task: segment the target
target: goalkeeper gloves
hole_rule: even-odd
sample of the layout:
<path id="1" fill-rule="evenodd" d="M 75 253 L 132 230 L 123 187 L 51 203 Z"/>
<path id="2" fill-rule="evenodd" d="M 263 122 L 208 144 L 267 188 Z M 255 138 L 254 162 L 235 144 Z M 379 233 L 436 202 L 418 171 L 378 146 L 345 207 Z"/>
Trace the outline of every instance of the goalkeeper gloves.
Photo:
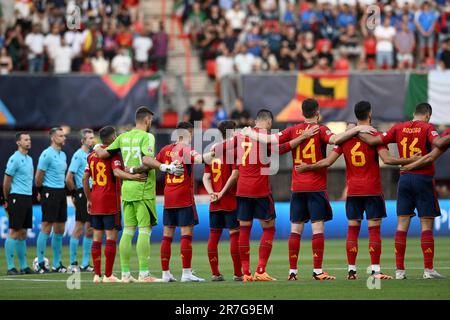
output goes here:
<path id="1" fill-rule="evenodd" d="M 184 170 L 183 166 L 178 164 L 178 165 L 172 162 L 172 163 L 168 165 L 166 164 L 161 164 L 159 169 L 160 171 L 175 175 L 175 176 L 179 176 L 183 175 L 184 171 Z"/>

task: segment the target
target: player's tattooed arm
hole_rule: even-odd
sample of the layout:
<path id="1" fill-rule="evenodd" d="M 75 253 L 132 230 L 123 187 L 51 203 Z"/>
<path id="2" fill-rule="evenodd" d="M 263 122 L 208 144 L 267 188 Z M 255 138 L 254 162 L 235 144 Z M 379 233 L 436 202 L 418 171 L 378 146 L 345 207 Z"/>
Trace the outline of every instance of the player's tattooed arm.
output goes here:
<path id="1" fill-rule="evenodd" d="M 83 176 L 82 178 L 83 190 L 87 200 L 87 207 L 88 213 L 90 213 L 91 203 L 91 193 L 89 181 L 90 177 L 90 173 L 86 171 Z"/>
<path id="2" fill-rule="evenodd" d="M 239 174 L 239 173 L 238 169 L 234 169 L 231 174 L 222 190 L 218 193 L 217 201 L 218 200 L 220 200 L 228 190 L 229 190 L 234 186 L 235 186 L 238 180 Z"/>
<path id="3" fill-rule="evenodd" d="M 375 136 L 371 134 L 367 133 L 360 132 L 358 135 L 359 138 L 364 142 L 371 146 L 375 146 L 382 145 L 384 144 L 381 136 Z"/>
<path id="4" fill-rule="evenodd" d="M 450 135 L 445 135 L 447 136 L 437 138 L 433 140 L 433 145 L 440 149 L 445 151 L 450 145 Z"/>
<path id="5" fill-rule="evenodd" d="M 202 178 L 203 184 L 206 190 L 210 197 L 210 202 L 213 202 L 217 200 L 218 196 L 218 194 L 213 190 L 211 182 L 211 174 L 209 173 L 204 173 Z"/>
<path id="6" fill-rule="evenodd" d="M 422 158 L 421 153 L 414 154 L 414 155 L 409 158 L 403 158 L 395 157 L 390 154 L 389 150 L 385 149 L 383 149 L 378 151 L 378 153 L 383 162 L 384 163 L 388 165 L 406 165 L 414 162 Z"/>
<path id="7" fill-rule="evenodd" d="M 430 165 L 440 156 L 445 152 L 438 148 L 434 148 L 431 152 L 422 157 L 421 157 L 417 160 L 409 164 L 402 166 L 401 169 L 403 171 L 409 171 L 421 168 Z"/>
<path id="8" fill-rule="evenodd" d="M 146 172 L 152 169 L 158 169 L 163 172 L 171 174 L 173 174 L 176 176 L 180 176 L 184 173 L 184 169 L 182 165 L 173 161 L 171 164 L 163 164 L 154 158 L 149 156 L 144 156 L 142 159 L 142 165 L 138 167 L 133 167 L 129 169 L 131 174 L 136 173 L 141 173 Z"/>
<path id="9" fill-rule="evenodd" d="M 266 144 L 271 143 L 276 145 L 279 141 L 279 134 L 268 134 L 260 132 L 257 132 L 251 129 L 251 127 L 247 127 L 241 130 L 241 135 L 247 136 L 252 139 Z M 319 125 L 313 125 L 308 127 L 303 131 L 301 135 L 292 140 L 291 141 L 291 149 L 296 148 L 300 143 L 318 133 L 319 129 Z"/>
<path id="10" fill-rule="evenodd" d="M 331 137 L 330 136 L 329 144 L 333 144 L 337 145 L 341 144 L 346 141 L 358 134 L 365 133 L 370 134 L 376 132 L 376 129 L 370 126 L 366 125 L 360 125 L 349 129 L 339 134 L 336 134 Z"/>
<path id="11" fill-rule="evenodd" d="M 332 151 L 328 157 L 317 162 L 313 164 L 308 164 L 302 163 L 298 165 L 295 166 L 295 168 L 296 172 L 301 173 L 309 171 L 317 170 L 330 167 L 330 166 L 336 162 L 336 161 L 340 156 L 340 154 L 336 152 Z"/>
<path id="12" fill-rule="evenodd" d="M 123 180 L 131 180 L 135 181 L 144 182 L 147 180 L 147 175 L 143 173 L 133 173 L 135 174 L 128 173 L 118 168 L 114 168 L 113 171 L 114 176 L 119 178 Z"/>

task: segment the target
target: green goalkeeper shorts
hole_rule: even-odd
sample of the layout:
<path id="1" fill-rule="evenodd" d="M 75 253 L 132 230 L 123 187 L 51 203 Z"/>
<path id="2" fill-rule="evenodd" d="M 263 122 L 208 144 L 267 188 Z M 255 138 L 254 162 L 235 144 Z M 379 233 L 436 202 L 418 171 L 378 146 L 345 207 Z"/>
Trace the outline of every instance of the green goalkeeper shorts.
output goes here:
<path id="1" fill-rule="evenodd" d="M 142 227 L 153 226 L 157 225 L 158 221 L 156 210 L 156 199 L 144 199 L 146 200 L 132 201 L 122 201 L 123 208 L 124 226 L 127 227 Z"/>

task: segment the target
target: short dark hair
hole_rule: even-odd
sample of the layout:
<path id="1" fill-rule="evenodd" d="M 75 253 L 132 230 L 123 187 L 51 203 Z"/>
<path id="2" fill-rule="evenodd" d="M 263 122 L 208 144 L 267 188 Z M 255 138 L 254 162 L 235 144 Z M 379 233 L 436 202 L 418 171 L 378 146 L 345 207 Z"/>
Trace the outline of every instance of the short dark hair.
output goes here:
<path id="1" fill-rule="evenodd" d="M 183 129 L 190 130 L 194 128 L 195 127 L 191 124 L 193 123 L 187 122 L 179 122 L 177 125 L 176 129 Z"/>
<path id="2" fill-rule="evenodd" d="M 310 98 L 306 99 L 302 102 L 302 112 L 304 117 L 307 118 L 312 118 L 318 110 L 319 108 L 318 102 L 314 99 Z"/>
<path id="3" fill-rule="evenodd" d="M 232 120 L 224 120 L 218 123 L 218 129 L 221 133 L 223 138 L 226 138 L 226 131 L 229 130 L 234 130 L 236 127 L 236 123 Z"/>
<path id="4" fill-rule="evenodd" d="M 21 132 L 17 132 L 15 135 L 15 138 L 16 142 L 21 140 L 22 135 L 29 135 L 29 133 L 24 131 L 19 131 Z"/>
<path id="5" fill-rule="evenodd" d="M 263 109 L 259 110 L 256 116 L 256 119 L 259 120 L 266 120 L 270 119 L 272 120 L 274 119 L 273 115 L 271 111 L 267 109 Z"/>
<path id="6" fill-rule="evenodd" d="M 425 102 L 423 102 L 416 105 L 415 114 L 424 115 L 431 115 L 432 113 L 432 108 L 430 104 Z"/>
<path id="7" fill-rule="evenodd" d="M 149 108 L 142 106 L 136 110 L 135 116 L 135 120 L 136 122 L 140 122 L 144 120 L 148 115 L 154 115 L 154 114 Z"/>
<path id="8" fill-rule="evenodd" d="M 84 139 L 86 135 L 86 134 L 90 133 L 92 134 L 95 132 L 91 129 L 87 128 L 80 130 L 80 133 L 81 139 Z"/>
<path id="9" fill-rule="evenodd" d="M 49 133 L 50 137 L 53 137 L 56 132 L 61 130 L 61 131 L 63 130 L 62 127 L 54 127 L 50 129 Z"/>
<path id="10" fill-rule="evenodd" d="M 108 139 L 112 137 L 115 133 L 115 131 L 114 127 L 110 126 L 106 126 L 102 128 L 101 128 L 99 132 L 101 142 L 104 144 L 106 143 Z"/>
<path id="11" fill-rule="evenodd" d="M 355 115 L 358 120 L 367 120 L 371 111 L 371 106 L 370 102 L 366 101 L 358 101 L 360 102 L 356 103 L 354 110 Z"/>

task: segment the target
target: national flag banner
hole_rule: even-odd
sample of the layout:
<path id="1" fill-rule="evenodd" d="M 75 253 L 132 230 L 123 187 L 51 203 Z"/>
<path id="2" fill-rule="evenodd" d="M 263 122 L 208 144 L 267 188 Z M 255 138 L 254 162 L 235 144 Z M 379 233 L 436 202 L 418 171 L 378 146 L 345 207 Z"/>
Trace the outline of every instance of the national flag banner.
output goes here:
<path id="1" fill-rule="evenodd" d="M 297 78 L 296 93 L 296 97 L 290 101 L 276 117 L 276 121 L 302 121 L 304 118 L 301 112 L 301 102 L 308 98 L 313 98 L 317 100 L 320 108 L 342 109 L 347 107 L 348 91 L 348 74 L 346 73 L 321 74 L 313 73 L 299 73 Z"/>
<path id="2" fill-rule="evenodd" d="M 412 119 L 416 104 L 422 102 L 428 102 L 432 106 L 433 112 L 431 118 L 431 122 L 435 124 L 450 124 L 450 71 L 433 70 L 427 73 L 419 74 L 411 74 L 409 78 L 408 86 L 405 99 L 405 115 L 408 119 Z"/>

